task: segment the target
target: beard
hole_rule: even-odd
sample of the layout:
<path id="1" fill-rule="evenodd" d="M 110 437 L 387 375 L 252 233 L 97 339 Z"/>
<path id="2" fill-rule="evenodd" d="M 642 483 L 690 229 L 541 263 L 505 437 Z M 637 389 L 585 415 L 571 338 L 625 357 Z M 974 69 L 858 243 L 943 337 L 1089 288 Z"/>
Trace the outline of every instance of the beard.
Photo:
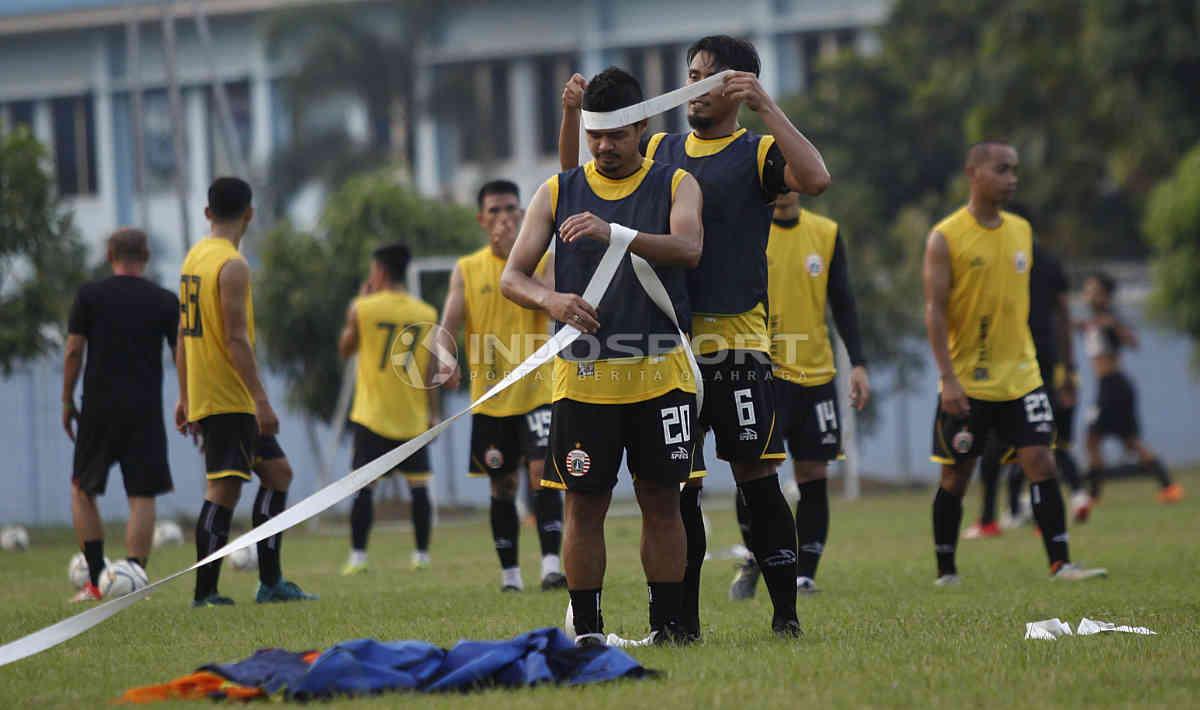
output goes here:
<path id="1" fill-rule="evenodd" d="M 700 116 L 689 113 L 687 115 L 687 122 L 693 129 L 704 130 L 712 127 L 716 123 L 714 118 L 707 116 Z"/>

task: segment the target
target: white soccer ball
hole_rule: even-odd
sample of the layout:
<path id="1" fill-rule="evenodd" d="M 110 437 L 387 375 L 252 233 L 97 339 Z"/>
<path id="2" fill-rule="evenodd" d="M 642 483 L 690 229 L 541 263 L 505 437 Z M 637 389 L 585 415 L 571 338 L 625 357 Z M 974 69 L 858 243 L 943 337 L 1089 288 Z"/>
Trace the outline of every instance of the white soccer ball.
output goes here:
<path id="1" fill-rule="evenodd" d="M 139 564 L 126 560 L 122 560 L 106 566 L 99 579 L 99 590 L 103 596 L 113 598 L 120 597 L 147 586 L 149 582 L 147 574 Z"/>
<path id="2" fill-rule="evenodd" d="M 23 526 L 17 525 L 10 525 L 0 529 L 0 548 L 9 551 L 25 551 L 29 546 L 29 535 L 27 530 Z"/>
<path id="3" fill-rule="evenodd" d="M 257 570 L 258 566 L 258 560 L 257 545 L 251 545 L 247 547 L 239 549 L 230 555 L 229 559 L 233 569 L 240 571 L 250 571 Z"/>
<path id="4" fill-rule="evenodd" d="M 169 520 L 165 520 L 157 523 L 154 530 L 152 544 L 153 548 L 158 548 L 167 545 L 178 545 L 184 542 L 183 532 L 180 526 L 176 522 Z"/>
<path id="5" fill-rule="evenodd" d="M 68 576 L 71 583 L 76 589 L 80 589 L 90 581 L 90 577 L 89 570 L 86 558 L 82 552 L 77 552 L 70 560 L 68 568 Z M 105 568 L 111 564 L 109 560 L 105 557 L 104 562 Z"/>
<path id="6" fill-rule="evenodd" d="M 573 608 L 569 600 L 566 610 L 564 624 L 564 628 L 565 634 L 570 641 L 574 642 L 576 638 L 576 634 L 574 624 Z"/>

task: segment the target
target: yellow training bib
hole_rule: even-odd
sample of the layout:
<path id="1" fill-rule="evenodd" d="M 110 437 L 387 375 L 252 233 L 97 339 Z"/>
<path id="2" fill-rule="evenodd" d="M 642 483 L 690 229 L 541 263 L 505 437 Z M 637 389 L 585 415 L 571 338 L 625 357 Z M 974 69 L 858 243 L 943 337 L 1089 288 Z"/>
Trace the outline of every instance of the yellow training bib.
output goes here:
<path id="1" fill-rule="evenodd" d="M 817 386 L 831 381 L 836 373 L 834 355 L 829 336 L 826 316 L 829 270 L 839 232 L 837 222 L 803 209 L 795 226 L 785 227 L 773 222 L 767 250 L 768 274 L 769 323 L 774 376 L 806 386 Z"/>

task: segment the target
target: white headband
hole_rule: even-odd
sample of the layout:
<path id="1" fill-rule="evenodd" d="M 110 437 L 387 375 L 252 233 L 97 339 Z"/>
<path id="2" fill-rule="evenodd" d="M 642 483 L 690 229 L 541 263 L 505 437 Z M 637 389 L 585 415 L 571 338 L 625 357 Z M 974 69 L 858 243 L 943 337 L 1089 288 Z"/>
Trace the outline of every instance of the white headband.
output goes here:
<path id="1" fill-rule="evenodd" d="M 634 124 L 640 121 L 670 110 L 710 91 L 724 80 L 727 75 L 731 74 L 733 70 L 725 70 L 695 83 L 646 100 L 634 105 L 608 112 L 581 111 L 584 130 L 611 130 Z"/>

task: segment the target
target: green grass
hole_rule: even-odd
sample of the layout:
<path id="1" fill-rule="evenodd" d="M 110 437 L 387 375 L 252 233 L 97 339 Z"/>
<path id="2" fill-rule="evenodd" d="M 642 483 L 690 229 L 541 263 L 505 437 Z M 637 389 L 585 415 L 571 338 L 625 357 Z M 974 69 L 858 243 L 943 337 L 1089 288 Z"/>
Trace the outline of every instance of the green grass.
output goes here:
<path id="1" fill-rule="evenodd" d="M 1200 476 L 1195 471 L 1181 479 L 1194 496 L 1171 508 L 1156 504 L 1149 480 L 1114 484 L 1090 523 L 1071 530 L 1075 559 L 1110 568 L 1110 579 L 1078 584 L 1048 582 L 1040 540 L 1027 528 L 997 539 L 962 543 L 959 556 L 964 585 L 954 589 L 934 589 L 928 493 L 907 493 L 834 504 L 832 538 L 819 576 L 824 593 L 799 600 L 806 634 L 800 641 L 776 641 L 768 631 L 769 605 L 764 589 L 752 603 L 727 602 L 731 561 L 708 562 L 704 582 L 705 643 L 687 649 L 642 649 L 634 652 L 646 666 L 666 672 L 662 680 L 448 697 L 388 696 L 336 704 L 359 707 L 435 707 L 484 702 L 492 708 L 542 708 L 558 706 L 665 707 L 935 706 L 1126 705 L 1193 706 L 1200 702 L 1200 595 L 1195 584 L 1200 567 Z M 239 600 L 235 608 L 190 610 L 190 577 L 178 581 L 99 627 L 48 652 L 0 669 L 0 707 L 76 707 L 106 703 L 131 686 L 165 681 L 207 662 L 240 659 L 259 647 L 318 648 L 349 638 L 421 639 L 448 646 L 460 638 L 504 638 L 535 627 L 562 624 L 565 594 L 535 591 L 502 596 L 485 519 L 435 529 L 433 570 L 417 574 L 407 569 L 411 535 L 380 530 L 373 541 L 371 574 L 344 580 L 336 574 L 346 552 L 345 536 L 288 536 L 284 549 L 286 574 L 323 597 L 317 603 L 260 607 L 251 602 L 256 576 L 225 569 L 222 590 Z M 73 547 L 67 534 L 35 531 L 35 547 L 25 555 L 0 554 L 0 640 L 11 640 L 71 614 L 65 568 Z M 645 592 L 638 560 L 638 525 L 630 517 L 610 521 L 608 581 L 604 601 L 608 629 L 629 637 L 645 634 Z M 1058 616 L 1075 624 L 1084 616 L 1151 627 L 1159 636 L 1108 635 L 1048 642 L 1022 640 L 1024 622 Z M 732 512 L 714 497 L 712 549 L 724 549 L 737 541 Z M 156 552 L 151 571 L 161 574 L 191 562 L 188 546 Z M 526 583 L 536 588 L 536 539 L 528 527 L 521 538 Z"/>

